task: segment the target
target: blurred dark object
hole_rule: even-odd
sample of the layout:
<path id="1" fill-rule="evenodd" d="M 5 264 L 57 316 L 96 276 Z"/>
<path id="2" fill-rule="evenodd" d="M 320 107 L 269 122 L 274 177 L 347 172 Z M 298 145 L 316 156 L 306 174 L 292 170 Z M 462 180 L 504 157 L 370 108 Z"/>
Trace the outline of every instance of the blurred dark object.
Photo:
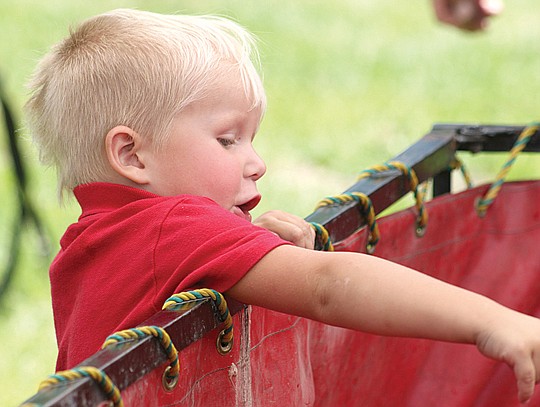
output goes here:
<path id="1" fill-rule="evenodd" d="M 0 299 L 2 299 L 11 282 L 18 263 L 22 241 L 22 231 L 25 226 L 30 225 L 36 229 L 39 241 L 43 254 L 48 256 L 50 252 L 50 246 L 48 237 L 44 229 L 42 221 L 34 209 L 28 196 L 27 185 L 28 179 L 24 164 L 22 160 L 20 150 L 16 136 L 16 125 L 12 109 L 9 106 L 0 80 L 0 99 L 8 143 L 7 144 L 11 158 L 12 171 L 15 179 L 15 188 L 17 213 L 12 220 L 11 228 L 7 228 L 5 233 L 9 236 L 7 240 L 10 240 L 7 261 L 0 273 Z M 4 220 L 7 224 L 10 220 Z"/>

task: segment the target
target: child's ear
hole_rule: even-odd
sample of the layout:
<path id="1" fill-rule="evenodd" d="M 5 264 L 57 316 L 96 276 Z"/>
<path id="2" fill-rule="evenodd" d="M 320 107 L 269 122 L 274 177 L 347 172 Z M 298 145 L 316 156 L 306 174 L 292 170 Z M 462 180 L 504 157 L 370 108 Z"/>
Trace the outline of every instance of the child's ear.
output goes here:
<path id="1" fill-rule="evenodd" d="M 140 185 L 148 184 L 147 172 L 140 153 L 143 146 L 143 141 L 140 135 L 127 126 L 116 126 L 109 131 L 106 136 L 105 143 L 107 157 L 110 164 L 114 171 L 123 177 L 128 179 Z"/>

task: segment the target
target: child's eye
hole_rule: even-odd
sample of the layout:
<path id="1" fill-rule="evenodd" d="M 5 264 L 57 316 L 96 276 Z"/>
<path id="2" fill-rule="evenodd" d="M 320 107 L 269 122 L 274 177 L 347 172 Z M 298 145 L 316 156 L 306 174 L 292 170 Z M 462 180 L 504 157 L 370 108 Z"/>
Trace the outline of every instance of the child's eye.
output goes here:
<path id="1" fill-rule="evenodd" d="M 232 145 L 235 144 L 235 139 L 233 138 L 220 138 L 222 137 L 218 138 L 218 141 L 222 146 L 227 147 Z"/>

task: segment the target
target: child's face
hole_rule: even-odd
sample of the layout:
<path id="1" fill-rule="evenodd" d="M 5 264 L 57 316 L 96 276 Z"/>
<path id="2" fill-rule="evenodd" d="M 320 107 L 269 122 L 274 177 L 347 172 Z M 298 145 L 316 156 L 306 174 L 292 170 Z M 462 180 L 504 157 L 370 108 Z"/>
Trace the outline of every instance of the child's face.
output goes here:
<path id="1" fill-rule="evenodd" d="M 164 196 L 187 194 L 209 197 L 226 209 L 240 216 L 250 220 L 249 211 L 255 207 L 261 199 L 255 183 L 267 171 L 264 162 L 257 154 L 252 144 L 255 134 L 258 129 L 262 113 L 260 107 L 250 110 L 251 104 L 245 94 L 238 72 L 226 74 L 219 78 L 219 84 L 213 88 L 207 97 L 188 106 L 173 122 L 171 137 L 162 150 L 155 154 L 147 167 L 151 175 L 149 188 L 152 192 Z"/>

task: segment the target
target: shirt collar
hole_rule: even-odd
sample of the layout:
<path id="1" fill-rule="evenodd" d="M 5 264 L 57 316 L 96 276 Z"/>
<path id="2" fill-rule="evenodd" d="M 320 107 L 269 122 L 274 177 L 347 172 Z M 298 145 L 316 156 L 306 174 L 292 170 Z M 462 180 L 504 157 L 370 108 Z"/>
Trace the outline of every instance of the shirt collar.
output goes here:
<path id="1" fill-rule="evenodd" d="M 75 187 L 73 191 L 75 196 L 81 207 L 82 211 L 81 218 L 98 213 L 109 212 L 141 199 L 156 198 L 160 196 L 142 189 L 118 184 L 99 182 L 95 183 L 85 184 Z"/>

